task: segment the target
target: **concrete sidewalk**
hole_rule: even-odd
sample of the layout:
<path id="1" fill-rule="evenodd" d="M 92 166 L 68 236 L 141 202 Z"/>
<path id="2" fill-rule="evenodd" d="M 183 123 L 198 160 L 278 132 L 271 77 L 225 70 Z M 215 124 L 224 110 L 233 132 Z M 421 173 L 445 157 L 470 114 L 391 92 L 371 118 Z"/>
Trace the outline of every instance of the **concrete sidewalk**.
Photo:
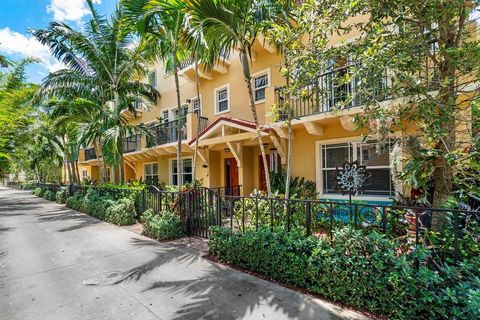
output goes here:
<path id="1" fill-rule="evenodd" d="M 361 315 L 217 264 L 199 257 L 198 250 L 205 247 L 201 242 L 184 240 L 173 243 L 160 243 L 115 226 L 100 221 L 57 204 L 32 196 L 29 192 L 0 188 L 0 319 L 142 319 L 321 319 L 365 319 Z"/>

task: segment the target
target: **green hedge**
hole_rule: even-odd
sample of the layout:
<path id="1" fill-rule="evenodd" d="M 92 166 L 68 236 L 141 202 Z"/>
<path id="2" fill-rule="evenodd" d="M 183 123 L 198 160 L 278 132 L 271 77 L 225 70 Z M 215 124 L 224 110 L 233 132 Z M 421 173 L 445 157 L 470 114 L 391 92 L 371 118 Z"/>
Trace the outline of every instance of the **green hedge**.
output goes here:
<path id="1" fill-rule="evenodd" d="M 56 199 L 56 194 L 50 190 L 46 189 L 48 190 L 45 190 L 43 194 L 43 198 L 50 201 L 55 201 Z"/>
<path id="2" fill-rule="evenodd" d="M 64 204 L 66 203 L 68 196 L 68 190 L 64 190 L 66 189 L 58 191 L 57 192 L 55 196 L 55 199 L 57 203 Z"/>
<path id="3" fill-rule="evenodd" d="M 179 238 L 184 236 L 183 228 L 182 223 L 178 215 L 173 212 L 168 212 L 166 211 L 159 214 L 154 213 L 153 210 L 149 209 L 142 216 L 142 221 L 144 225 L 144 229 L 143 232 L 145 235 L 158 240 L 171 240 Z"/>
<path id="4" fill-rule="evenodd" d="M 136 216 L 133 200 L 127 199 L 114 200 L 109 196 L 100 196 L 98 191 L 92 188 L 88 190 L 86 196 L 83 196 L 80 192 L 76 192 L 73 196 L 67 198 L 66 205 L 71 208 L 88 214 L 99 219 L 119 225 L 130 225 L 136 223 L 135 215 Z"/>
<path id="5" fill-rule="evenodd" d="M 305 288 L 326 298 L 378 314 L 385 315 L 392 319 L 478 319 L 480 315 L 480 257 L 475 257 L 456 265 L 443 264 L 433 267 L 430 254 L 425 250 L 402 255 L 398 253 L 399 243 L 375 232 L 367 234 L 360 231 L 347 228 L 336 231 L 333 245 L 324 239 L 304 236 L 300 233 L 279 231 L 275 232 L 262 228 L 257 231 L 249 231 L 243 234 L 233 233 L 228 229 L 220 227 L 211 227 L 212 234 L 209 243 L 209 252 L 223 261 L 243 268 L 261 273 L 272 279 L 288 284 Z M 420 261 L 418 271 L 414 265 Z"/>

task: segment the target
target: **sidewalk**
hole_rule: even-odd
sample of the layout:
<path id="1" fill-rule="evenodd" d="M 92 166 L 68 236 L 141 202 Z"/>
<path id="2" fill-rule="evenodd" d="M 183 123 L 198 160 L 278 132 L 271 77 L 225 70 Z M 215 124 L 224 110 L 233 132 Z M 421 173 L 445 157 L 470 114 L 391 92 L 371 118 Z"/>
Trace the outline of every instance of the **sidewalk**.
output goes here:
<path id="1" fill-rule="evenodd" d="M 0 188 L 0 319 L 175 319 L 366 319 L 356 313 L 201 258 L 206 248 L 206 240 L 195 238 L 160 243 L 118 227 L 100 221 L 57 204 L 32 196 L 29 192 Z"/>

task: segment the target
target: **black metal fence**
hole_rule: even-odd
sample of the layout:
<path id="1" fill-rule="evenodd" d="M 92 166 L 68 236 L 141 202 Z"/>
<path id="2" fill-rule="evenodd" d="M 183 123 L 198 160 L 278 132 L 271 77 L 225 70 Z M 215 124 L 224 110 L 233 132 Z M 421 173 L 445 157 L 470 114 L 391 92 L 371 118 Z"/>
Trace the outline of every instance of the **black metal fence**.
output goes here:
<path id="1" fill-rule="evenodd" d="M 209 226 L 223 226 L 237 232 L 242 232 L 267 227 L 273 230 L 280 228 L 290 231 L 299 230 L 305 234 L 334 240 L 333 231 L 345 226 L 350 226 L 368 231 L 376 231 L 401 241 L 406 249 L 421 246 L 431 248 L 442 247 L 442 252 L 450 252 L 452 257 L 458 261 L 461 247 L 466 245 L 465 241 L 478 246 L 480 239 L 480 203 L 462 204 L 460 209 L 432 208 L 378 204 L 370 204 L 362 201 L 346 202 L 322 200 L 306 200 L 243 196 L 236 194 L 241 189 L 229 190 L 222 188 L 214 189 L 199 187 L 181 192 L 162 190 L 154 186 L 148 186 L 143 189 L 104 188 L 100 187 L 70 185 L 68 189 L 70 196 L 78 192 L 85 196 L 90 188 L 95 188 L 102 195 L 108 195 L 115 199 L 128 197 L 135 200 L 138 215 L 150 209 L 157 213 L 168 211 L 178 212 L 184 222 L 185 230 L 189 236 L 209 237 Z M 49 184 L 37 184 L 54 192 L 60 190 L 61 185 Z M 21 188 L 21 184 L 8 181 L 7 186 L 13 188 Z M 442 225 L 441 231 L 436 227 Z"/>

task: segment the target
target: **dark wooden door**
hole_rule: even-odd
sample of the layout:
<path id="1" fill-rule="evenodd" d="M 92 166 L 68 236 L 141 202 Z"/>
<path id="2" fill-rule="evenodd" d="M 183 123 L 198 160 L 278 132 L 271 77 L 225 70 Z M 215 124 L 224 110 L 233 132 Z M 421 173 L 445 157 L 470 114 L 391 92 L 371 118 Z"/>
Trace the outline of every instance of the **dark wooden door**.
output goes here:
<path id="1" fill-rule="evenodd" d="M 228 187 L 238 186 L 239 182 L 239 177 L 237 163 L 235 158 L 228 158 L 226 159 L 225 160 L 225 186 Z"/>

